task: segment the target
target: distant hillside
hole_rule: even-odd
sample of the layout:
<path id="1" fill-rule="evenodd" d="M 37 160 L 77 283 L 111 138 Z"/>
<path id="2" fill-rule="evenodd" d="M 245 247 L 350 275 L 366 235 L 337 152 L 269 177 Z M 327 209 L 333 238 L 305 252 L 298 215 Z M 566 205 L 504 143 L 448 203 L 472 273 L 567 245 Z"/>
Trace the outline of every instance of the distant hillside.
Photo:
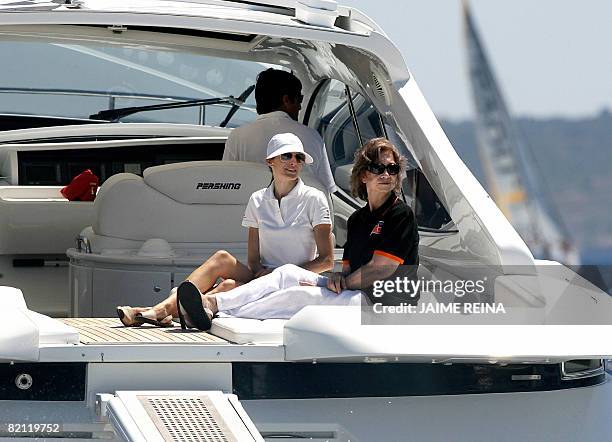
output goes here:
<path id="1" fill-rule="evenodd" d="M 519 131 L 523 136 L 535 159 L 535 171 L 539 172 L 553 202 L 559 211 L 577 246 L 581 249 L 612 249 L 612 113 L 605 111 L 592 118 L 576 119 L 547 119 L 519 118 L 517 122 Z M 475 135 L 471 121 L 457 123 L 443 120 L 442 125 L 458 153 L 474 174 L 486 188 L 484 177 L 476 148 Z"/>

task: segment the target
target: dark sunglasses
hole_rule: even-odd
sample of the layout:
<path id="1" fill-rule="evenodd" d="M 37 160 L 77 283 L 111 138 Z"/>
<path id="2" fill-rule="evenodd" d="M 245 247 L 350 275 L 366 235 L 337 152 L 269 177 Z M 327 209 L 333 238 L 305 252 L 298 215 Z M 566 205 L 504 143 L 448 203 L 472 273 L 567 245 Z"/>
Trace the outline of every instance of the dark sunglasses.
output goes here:
<path id="1" fill-rule="evenodd" d="M 397 175 L 400 170 L 400 165 L 395 163 L 391 163 L 386 165 L 375 163 L 371 163 L 367 165 L 367 170 L 374 174 L 378 175 L 383 174 L 386 169 L 389 175 Z"/>
<path id="2" fill-rule="evenodd" d="M 280 159 L 283 161 L 288 161 L 292 159 L 295 156 L 296 161 L 299 163 L 304 163 L 306 159 L 305 154 L 301 153 L 296 153 L 286 152 L 288 153 L 284 153 L 280 154 Z"/>

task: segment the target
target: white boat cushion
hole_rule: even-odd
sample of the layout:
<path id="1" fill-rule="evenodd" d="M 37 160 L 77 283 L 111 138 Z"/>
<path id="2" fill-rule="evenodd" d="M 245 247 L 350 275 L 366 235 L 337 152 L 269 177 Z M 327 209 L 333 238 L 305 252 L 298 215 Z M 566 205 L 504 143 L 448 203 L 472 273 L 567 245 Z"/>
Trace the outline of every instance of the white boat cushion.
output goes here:
<path id="1" fill-rule="evenodd" d="M 195 161 L 194 162 L 178 163 L 147 168 L 143 173 L 144 181 L 147 185 L 178 202 L 186 204 L 243 205 L 248 201 L 251 194 L 255 191 L 267 186 L 271 179 L 271 173 L 265 165 L 246 162 Z"/>
<path id="2" fill-rule="evenodd" d="M 283 344 L 283 332 L 284 326 L 287 320 L 279 319 L 271 319 L 263 320 L 229 317 L 218 317 L 213 320 L 210 333 L 234 343 L 241 344 Z"/>
<path id="3" fill-rule="evenodd" d="M 247 231 L 241 224 L 247 202 L 253 192 L 267 186 L 271 179 L 271 174 L 266 165 L 248 162 L 228 161 L 198 161 L 151 167 L 144 171 L 144 178 L 128 173 L 117 174 L 108 179 L 100 189 L 95 201 L 93 231 L 96 235 L 127 240 L 145 241 L 152 238 L 161 238 L 170 243 L 244 243 L 247 239 Z M 322 189 L 322 185 L 309 174 L 304 173 L 303 178 L 306 184 Z"/>
<path id="4" fill-rule="evenodd" d="M 272 176 L 265 165 L 252 163 L 211 161 L 207 162 L 195 162 L 157 166 L 144 171 L 145 178 L 132 174 L 117 174 L 108 179 L 101 188 L 95 202 L 93 231 L 98 235 L 132 240 L 145 241 L 151 238 L 161 238 L 171 243 L 244 242 L 247 238 L 247 231 L 240 225 L 250 193 L 267 186 Z M 209 182 L 238 183 L 240 189 L 204 189 Z"/>

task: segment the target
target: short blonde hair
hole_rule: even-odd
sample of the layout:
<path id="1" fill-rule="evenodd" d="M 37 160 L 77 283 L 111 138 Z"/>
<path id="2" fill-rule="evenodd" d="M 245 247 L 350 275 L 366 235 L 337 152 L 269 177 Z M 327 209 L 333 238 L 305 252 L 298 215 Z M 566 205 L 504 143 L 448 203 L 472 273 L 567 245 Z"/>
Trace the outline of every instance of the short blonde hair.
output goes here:
<path id="1" fill-rule="evenodd" d="M 395 161 L 400 167 L 400 171 L 397 177 L 394 192 L 399 196 L 402 182 L 405 176 L 407 162 L 405 158 L 401 156 L 397 148 L 387 139 L 382 137 L 372 139 L 367 142 L 356 152 L 351 177 L 351 190 L 353 195 L 363 200 L 367 200 L 367 191 L 366 186 L 362 181 L 362 175 L 367 169 L 368 165 L 379 161 L 382 152 L 387 151 L 391 152 Z"/>

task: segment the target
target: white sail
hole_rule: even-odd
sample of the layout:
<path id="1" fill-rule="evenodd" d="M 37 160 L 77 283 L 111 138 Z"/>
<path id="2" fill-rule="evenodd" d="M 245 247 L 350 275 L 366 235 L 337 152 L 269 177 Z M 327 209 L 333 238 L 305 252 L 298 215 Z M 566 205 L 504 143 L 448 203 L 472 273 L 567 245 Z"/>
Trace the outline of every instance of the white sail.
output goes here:
<path id="1" fill-rule="evenodd" d="M 542 184 L 534 170 L 534 161 L 516 129 L 488 61 L 469 10 L 468 3 L 463 1 L 465 42 L 467 46 L 469 76 L 476 112 L 475 122 L 479 155 L 484 168 L 487 187 L 490 194 L 537 258 L 554 260 L 569 264 L 579 264 L 579 253 L 573 246 L 560 217 L 543 191 Z"/>

